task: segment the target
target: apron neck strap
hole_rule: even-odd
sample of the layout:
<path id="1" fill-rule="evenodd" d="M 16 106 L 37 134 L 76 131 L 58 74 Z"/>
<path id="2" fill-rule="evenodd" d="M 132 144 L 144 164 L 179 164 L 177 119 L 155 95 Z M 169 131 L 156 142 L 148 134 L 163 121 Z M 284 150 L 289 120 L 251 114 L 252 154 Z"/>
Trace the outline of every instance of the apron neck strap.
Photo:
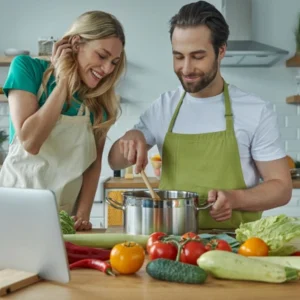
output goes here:
<path id="1" fill-rule="evenodd" d="M 233 116 L 232 111 L 230 98 L 228 89 L 228 85 L 223 79 L 224 83 L 224 94 L 225 110 L 226 126 L 226 130 L 230 131 L 234 131 L 233 120 Z"/>
<path id="2" fill-rule="evenodd" d="M 224 89 L 223 94 L 224 92 L 225 111 L 226 125 L 226 130 L 232 131 L 234 130 L 233 121 L 233 117 L 230 99 L 228 88 L 228 85 L 223 79 L 224 83 Z M 168 132 L 172 132 L 174 125 L 184 98 L 186 94 L 185 90 L 181 97 L 179 102 L 173 115 L 171 121 L 169 125 Z"/>
<path id="3" fill-rule="evenodd" d="M 84 115 L 88 118 L 90 118 L 90 112 L 87 106 L 88 105 L 85 105 L 82 103 L 78 111 L 77 116 L 82 116 Z"/>
<path id="4" fill-rule="evenodd" d="M 173 115 L 171 121 L 169 125 L 168 132 L 172 132 L 175 122 L 179 112 L 181 106 L 183 102 L 183 100 L 186 94 L 185 90 L 181 97 L 179 102 Z"/>
<path id="5" fill-rule="evenodd" d="M 39 103 L 41 96 L 42 98 L 42 95 L 44 91 L 44 86 L 41 82 L 41 84 L 38 91 L 37 96 L 37 100 Z M 46 87 L 49 80 L 53 72 L 49 72 L 45 78 L 45 87 Z M 43 82 L 43 79 L 42 80 Z"/>

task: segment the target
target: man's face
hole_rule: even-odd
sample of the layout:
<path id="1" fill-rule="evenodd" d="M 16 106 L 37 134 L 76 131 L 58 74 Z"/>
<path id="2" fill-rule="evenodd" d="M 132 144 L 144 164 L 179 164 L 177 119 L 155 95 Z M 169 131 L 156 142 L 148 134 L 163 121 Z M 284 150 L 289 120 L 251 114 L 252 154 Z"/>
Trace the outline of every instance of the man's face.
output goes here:
<path id="1" fill-rule="evenodd" d="M 206 25 L 201 25 L 196 27 L 182 28 L 175 27 L 172 38 L 173 58 L 173 62 L 174 70 L 182 84 L 186 92 L 196 95 L 201 91 L 210 85 L 214 80 L 219 71 L 220 61 L 223 57 L 225 53 L 225 48 L 221 48 L 217 59 L 211 41 L 211 34 L 209 29 Z"/>

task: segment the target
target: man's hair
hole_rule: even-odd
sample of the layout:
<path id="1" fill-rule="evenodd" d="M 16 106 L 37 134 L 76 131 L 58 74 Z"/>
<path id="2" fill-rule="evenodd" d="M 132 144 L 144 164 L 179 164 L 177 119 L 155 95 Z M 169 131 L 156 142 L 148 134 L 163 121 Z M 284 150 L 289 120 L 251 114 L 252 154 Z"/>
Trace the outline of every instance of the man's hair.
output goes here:
<path id="1" fill-rule="evenodd" d="M 204 1 L 193 2 L 182 7 L 176 15 L 171 18 L 170 23 L 170 30 L 169 30 L 171 41 L 175 27 L 183 28 L 194 27 L 201 25 L 206 25 L 210 29 L 211 33 L 211 40 L 215 53 L 218 58 L 219 48 L 225 44 L 227 44 L 229 33 L 229 28 L 223 16 L 214 6 Z"/>

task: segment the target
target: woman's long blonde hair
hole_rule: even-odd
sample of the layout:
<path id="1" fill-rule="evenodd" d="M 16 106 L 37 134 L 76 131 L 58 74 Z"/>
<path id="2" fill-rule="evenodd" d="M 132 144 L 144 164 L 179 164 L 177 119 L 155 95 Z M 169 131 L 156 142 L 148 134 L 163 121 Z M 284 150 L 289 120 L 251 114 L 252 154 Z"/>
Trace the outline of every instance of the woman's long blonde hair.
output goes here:
<path id="1" fill-rule="evenodd" d="M 66 102 L 69 107 L 74 94 L 77 92 L 80 99 L 84 99 L 84 102 L 94 115 L 94 131 L 96 139 L 98 142 L 105 137 L 107 132 L 116 119 L 120 110 L 120 105 L 115 93 L 114 87 L 124 70 L 126 65 L 126 58 L 125 51 L 123 48 L 120 59 L 113 72 L 100 81 L 100 85 L 93 89 L 89 89 L 81 80 L 79 75 L 76 54 L 63 57 L 60 59 L 55 68 L 56 82 L 58 82 L 60 77 L 68 78 L 68 84 L 69 88 Z M 62 38 L 71 41 L 72 37 L 77 36 L 81 37 L 81 42 L 85 42 L 113 37 L 118 37 L 125 47 L 125 37 L 122 25 L 113 15 L 100 11 L 91 11 L 83 14 L 77 18 L 69 30 Z M 43 86 L 47 84 L 46 80 L 47 76 L 50 72 L 54 72 L 54 66 L 52 63 L 43 75 Z M 103 123 L 103 113 L 105 110 L 107 117 Z"/>

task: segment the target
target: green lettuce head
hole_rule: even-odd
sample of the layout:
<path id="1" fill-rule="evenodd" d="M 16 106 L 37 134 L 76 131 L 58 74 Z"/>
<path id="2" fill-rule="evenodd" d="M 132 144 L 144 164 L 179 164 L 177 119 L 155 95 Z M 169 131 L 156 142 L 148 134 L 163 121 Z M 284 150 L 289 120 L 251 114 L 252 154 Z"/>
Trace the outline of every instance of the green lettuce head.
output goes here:
<path id="1" fill-rule="evenodd" d="M 237 240 L 242 243 L 251 237 L 257 237 L 262 239 L 268 244 L 269 248 L 269 256 L 286 256 L 300 250 L 300 219 L 298 218 L 289 217 L 285 215 L 280 215 L 278 216 L 272 216 L 260 219 L 260 220 L 243 224 L 235 231 Z"/>

